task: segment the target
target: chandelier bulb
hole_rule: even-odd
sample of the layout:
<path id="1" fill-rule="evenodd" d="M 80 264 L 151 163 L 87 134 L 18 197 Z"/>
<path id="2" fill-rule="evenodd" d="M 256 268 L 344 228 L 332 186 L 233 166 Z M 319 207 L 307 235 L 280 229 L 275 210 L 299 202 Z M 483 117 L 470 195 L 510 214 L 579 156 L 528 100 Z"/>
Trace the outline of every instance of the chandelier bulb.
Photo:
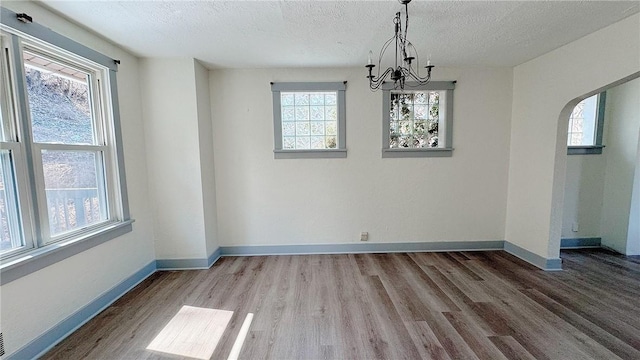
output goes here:
<path id="1" fill-rule="evenodd" d="M 370 49 L 368 56 L 368 60 L 367 65 L 371 65 L 373 64 L 372 60 L 373 54 L 371 50 Z"/>

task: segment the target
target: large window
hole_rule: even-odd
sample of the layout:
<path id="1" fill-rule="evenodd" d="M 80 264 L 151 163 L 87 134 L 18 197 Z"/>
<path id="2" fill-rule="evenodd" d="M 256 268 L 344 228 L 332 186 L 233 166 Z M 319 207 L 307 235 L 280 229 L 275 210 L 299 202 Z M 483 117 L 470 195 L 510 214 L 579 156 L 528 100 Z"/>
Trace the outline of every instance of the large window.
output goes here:
<path id="1" fill-rule="evenodd" d="M 272 83 L 274 122 L 274 150 L 275 158 L 330 157 L 346 157 L 345 114 L 345 95 L 346 83 Z"/>
<path id="2" fill-rule="evenodd" d="M 602 144 L 604 121 L 604 113 L 606 98 L 606 93 L 604 92 L 585 99 L 577 104 L 570 115 L 567 142 L 569 155 L 584 154 L 598 154 L 602 153 L 603 143 Z"/>
<path id="3" fill-rule="evenodd" d="M 415 88 L 408 86 L 405 90 L 383 89 L 383 157 L 419 157 L 452 156 L 453 116 L 453 90 L 455 86 L 455 82 L 432 82 L 424 86 Z"/>
<path id="4" fill-rule="evenodd" d="M 2 8 L 2 27 L 0 31 L 1 50 L 0 123 L 0 254 L 3 283 L 8 272 L 26 260 L 33 271 L 39 267 L 33 259 L 44 258 L 55 249 L 58 260 L 87 248 L 87 243 L 97 244 L 130 230 L 118 120 L 114 61 L 38 25 L 16 21 L 16 14 Z M 81 242 L 85 243 L 79 247 L 73 245 Z M 52 263 L 50 258 L 42 263 Z M 29 273 L 21 268 L 20 273 Z"/>

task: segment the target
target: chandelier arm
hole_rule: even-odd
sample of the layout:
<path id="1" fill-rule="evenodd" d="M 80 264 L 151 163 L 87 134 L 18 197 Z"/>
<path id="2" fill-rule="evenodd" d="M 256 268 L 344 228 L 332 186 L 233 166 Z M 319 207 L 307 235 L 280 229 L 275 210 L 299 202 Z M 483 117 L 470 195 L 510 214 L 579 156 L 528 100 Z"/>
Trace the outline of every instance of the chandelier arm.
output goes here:
<path id="1" fill-rule="evenodd" d="M 413 49 L 413 52 L 415 55 L 414 63 L 411 64 L 410 68 L 412 68 L 411 70 L 415 71 L 415 72 L 419 78 L 420 76 L 420 66 L 419 55 L 416 48 L 415 47 L 410 41 L 407 41 L 408 46 Z M 415 70 L 413 70 L 413 66 L 415 62 Z"/>
<path id="2" fill-rule="evenodd" d="M 391 67 L 388 67 L 380 76 L 373 78 L 371 78 L 370 81 L 372 83 L 376 83 L 376 84 L 380 83 L 380 84 L 384 82 L 385 78 L 392 72 L 395 70 Z"/>
<path id="3" fill-rule="evenodd" d="M 379 67 L 381 64 L 381 62 L 385 52 L 386 52 L 387 49 L 395 39 L 395 36 L 394 36 L 390 38 L 383 44 L 383 45 L 379 54 L 378 65 Z"/>
<path id="4" fill-rule="evenodd" d="M 372 90 L 376 90 L 380 88 L 388 74 L 392 72 L 394 68 L 389 67 L 384 71 L 382 75 L 377 77 L 378 78 L 369 78 L 370 80 L 370 87 Z"/>
<path id="5" fill-rule="evenodd" d="M 380 74 L 382 59 L 384 54 L 386 50 L 393 41 L 395 37 L 391 37 L 393 38 L 388 39 L 383 46 L 379 55 L 378 64 L 377 75 L 378 79 L 381 75 Z"/>
<path id="6" fill-rule="evenodd" d="M 426 77 L 421 77 L 413 72 L 414 71 L 411 71 L 410 70 L 409 75 L 414 81 L 418 83 L 417 85 L 423 85 L 427 84 L 430 80 L 430 75 L 429 75 Z"/>

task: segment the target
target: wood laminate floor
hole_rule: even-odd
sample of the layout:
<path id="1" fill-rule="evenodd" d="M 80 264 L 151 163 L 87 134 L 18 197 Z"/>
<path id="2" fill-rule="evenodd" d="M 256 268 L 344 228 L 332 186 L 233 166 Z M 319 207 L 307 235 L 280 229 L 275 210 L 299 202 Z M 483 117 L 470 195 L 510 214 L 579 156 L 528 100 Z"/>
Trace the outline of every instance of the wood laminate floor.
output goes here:
<path id="1" fill-rule="evenodd" d="M 144 350 L 183 305 L 230 311 L 234 313 L 211 358 L 226 360 L 248 312 L 255 315 L 239 358 L 247 359 L 619 359 L 640 359 L 640 257 L 625 257 L 602 250 L 562 251 L 564 272 L 543 272 L 504 252 L 469 252 L 234 257 L 221 258 L 210 270 L 157 272 L 46 354 L 44 359 L 151 359 L 180 357 Z"/>

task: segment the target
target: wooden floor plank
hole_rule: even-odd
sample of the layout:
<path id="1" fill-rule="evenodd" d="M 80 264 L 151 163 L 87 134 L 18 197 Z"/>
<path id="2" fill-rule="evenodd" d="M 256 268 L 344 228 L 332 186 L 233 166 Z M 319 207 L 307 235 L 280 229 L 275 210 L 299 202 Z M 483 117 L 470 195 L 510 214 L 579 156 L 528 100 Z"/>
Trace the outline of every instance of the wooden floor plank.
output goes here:
<path id="1" fill-rule="evenodd" d="M 536 360 L 533 356 L 526 351 L 513 337 L 507 336 L 494 336 L 489 338 L 502 352 L 509 360 Z"/>
<path id="2" fill-rule="evenodd" d="M 602 249 L 562 251 L 566 272 L 544 272 L 502 251 L 435 253 L 223 257 L 210 270 L 157 272 L 151 276 L 44 355 L 42 359 L 153 359 L 182 358 L 176 355 L 155 353 L 145 348 L 183 306 L 232 311 L 232 316 L 211 358 L 224 360 L 229 354 L 247 314 L 253 312 L 254 318 L 239 357 L 243 359 L 484 359 L 640 359 L 640 257 L 624 257 Z"/>
<path id="3" fill-rule="evenodd" d="M 474 318 L 467 316 L 461 312 L 451 312 L 443 314 L 473 351 L 479 359 L 486 360 L 494 360 L 505 359 L 505 357 L 494 344 L 488 342 L 483 330 L 474 322 Z"/>

